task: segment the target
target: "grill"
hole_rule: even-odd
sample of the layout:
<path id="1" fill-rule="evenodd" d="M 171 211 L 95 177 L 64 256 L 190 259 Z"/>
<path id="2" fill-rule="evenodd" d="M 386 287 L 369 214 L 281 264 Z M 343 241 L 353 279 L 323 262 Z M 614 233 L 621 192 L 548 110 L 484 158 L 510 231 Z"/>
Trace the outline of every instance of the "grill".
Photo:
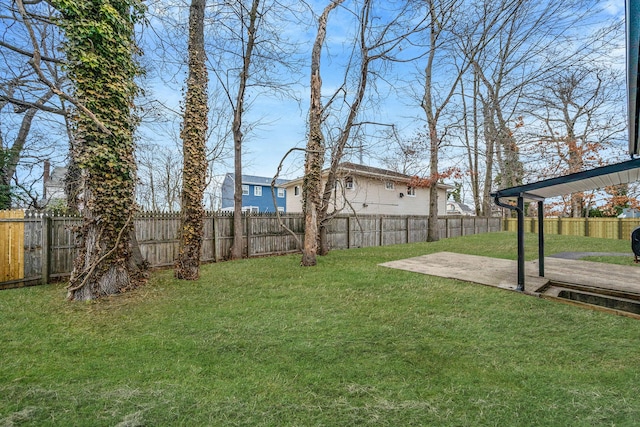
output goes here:
<path id="1" fill-rule="evenodd" d="M 640 254 L 640 227 L 637 227 L 632 231 L 631 236 L 631 244 L 632 250 L 634 254 L 634 262 L 636 263 L 640 262 L 639 258 Z"/>

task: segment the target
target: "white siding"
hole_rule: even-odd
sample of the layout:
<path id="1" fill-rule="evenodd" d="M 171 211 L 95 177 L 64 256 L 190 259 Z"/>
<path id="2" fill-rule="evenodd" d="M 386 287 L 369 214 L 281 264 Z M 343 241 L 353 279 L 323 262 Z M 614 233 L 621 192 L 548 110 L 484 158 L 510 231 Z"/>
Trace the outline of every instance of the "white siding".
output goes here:
<path id="1" fill-rule="evenodd" d="M 337 204 L 340 208 L 344 207 L 344 213 L 353 210 L 357 213 L 364 214 L 407 215 L 427 215 L 429 211 L 429 188 L 416 188 L 416 196 L 408 196 L 407 191 L 407 184 L 396 182 L 393 190 L 386 190 L 384 181 L 359 176 L 355 176 L 353 189 L 344 189 L 344 194 L 350 204 L 345 204 L 342 197 L 342 187 L 337 192 Z M 296 185 L 301 186 L 301 181 L 289 182 L 286 188 L 287 192 L 287 212 L 302 212 L 302 195 L 294 196 L 294 189 Z M 446 190 L 438 189 L 438 215 L 446 215 Z M 403 197 L 399 197 L 402 192 Z"/>
<path id="2" fill-rule="evenodd" d="M 293 182 L 287 183 L 285 187 L 286 193 L 286 212 L 292 213 L 297 212 L 302 212 L 302 181 Z M 297 185 L 299 189 L 298 195 L 296 195 L 294 190 Z"/>

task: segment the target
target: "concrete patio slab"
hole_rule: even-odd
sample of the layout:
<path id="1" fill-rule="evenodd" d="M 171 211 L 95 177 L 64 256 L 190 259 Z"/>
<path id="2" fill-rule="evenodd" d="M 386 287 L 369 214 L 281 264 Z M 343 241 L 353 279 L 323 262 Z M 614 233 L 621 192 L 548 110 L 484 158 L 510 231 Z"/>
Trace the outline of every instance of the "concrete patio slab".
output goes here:
<path id="1" fill-rule="evenodd" d="M 460 254 L 448 252 L 440 252 L 407 259 L 388 262 L 379 265 L 386 267 L 470 282 L 504 289 L 515 290 L 517 282 L 517 262 L 513 260 L 508 260 L 472 255 Z M 616 290 L 640 295 L 640 268 L 633 266 L 624 266 L 586 261 L 545 257 L 545 277 L 538 277 L 538 260 L 525 263 L 525 292 L 533 294 L 537 293 L 550 282 L 562 282 L 573 283 L 598 288 Z"/>

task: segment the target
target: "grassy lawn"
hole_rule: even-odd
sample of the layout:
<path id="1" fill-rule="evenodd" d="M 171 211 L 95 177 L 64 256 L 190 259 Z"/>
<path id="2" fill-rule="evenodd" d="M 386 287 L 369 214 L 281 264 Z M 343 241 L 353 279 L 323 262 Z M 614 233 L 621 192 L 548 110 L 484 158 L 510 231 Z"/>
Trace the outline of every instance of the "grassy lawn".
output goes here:
<path id="1" fill-rule="evenodd" d="M 201 280 L 191 283 L 174 281 L 171 271 L 156 272 L 146 287 L 125 295 L 90 304 L 64 302 L 64 284 L 0 291 L 0 425 L 113 426 L 332 426 L 363 425 L 390 426 L 633 426 L 640 420 L 640 321 L 482 286 L 379 267 L 379 263 L 443 250 L 515 259 L 516 241 L 514 233 L 498 233 L 401 246 L 333 251 L 314 268 L 299 268 L 300 255 L 245 260 L 203 266 Z M 630 252 L 629 242 L 590 238 L 547 236 L 547 253 L 570 251 Z M 536 258 L 535 235 L 527 235 L 528 258 Z"/>

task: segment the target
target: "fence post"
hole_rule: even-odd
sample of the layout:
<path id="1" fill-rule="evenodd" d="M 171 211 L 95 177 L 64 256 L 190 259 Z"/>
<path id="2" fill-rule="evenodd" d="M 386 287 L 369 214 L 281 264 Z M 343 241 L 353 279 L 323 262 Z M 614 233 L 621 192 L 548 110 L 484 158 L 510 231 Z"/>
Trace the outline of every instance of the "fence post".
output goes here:
<path id="1" fill-rule="evenodd" d="M 623 240 L 623 236 L 622 229 L 623 228 L 622 219 L 620 218 L 618 218 L 618 240 Z"/>
<path id="2" fill-rule="evenodd" d="M 248 212 L 245 216 L 246 234 L 247 255 L 247 259 L 251 257 L 251 225 L 250 218 L 251 216 Z"/>
<path id="3" fill-rule="evenodd" d="M 212 244 L 213 258 L 214 262 L 219 262 L 220 257 L 219 256 L 219 229 L 218 231 L 219 223 L 217 213 L 213 212 L 212 215 L 212 224 L 213 228 L 212 233 Z"/>
<path id="4" fill-rule="evenodd" d="M 351 248 L 351 239 L 352 235 L 351 230 L 351 218 L 352 217 L 348 216 L 346 218 L 346 235 L 347 245 L 347 249 Z"/>
<path id="5" fill-rule="evenodd" d="M 585 237 L 589 237 L 589 217 L 585 217 L 584 224 L 585 222 L 585 226 L 584 233 Z"/>
<path id="6" fill-rule="evenodd" d="M 41 283 L 46 285 L 49 281 L 50 271 L 50 248 L 51 226 L 52 220 L 50 216 L 45 213 L 42 217 L 42 225 L 41 258 Z"/>
<path id="7" fill-rule="evenodd" d="M 379 219 L 379 246 L 383 246 L 383 216 L 380 216 Z"/>
<path id="8" fill-rule="evenodd" d="M 411 234 L 410 225 L 410 218 L 411 217 L 407 216 L 406 221 L 406 243 L 411 243 L 410 238 Z"/>

